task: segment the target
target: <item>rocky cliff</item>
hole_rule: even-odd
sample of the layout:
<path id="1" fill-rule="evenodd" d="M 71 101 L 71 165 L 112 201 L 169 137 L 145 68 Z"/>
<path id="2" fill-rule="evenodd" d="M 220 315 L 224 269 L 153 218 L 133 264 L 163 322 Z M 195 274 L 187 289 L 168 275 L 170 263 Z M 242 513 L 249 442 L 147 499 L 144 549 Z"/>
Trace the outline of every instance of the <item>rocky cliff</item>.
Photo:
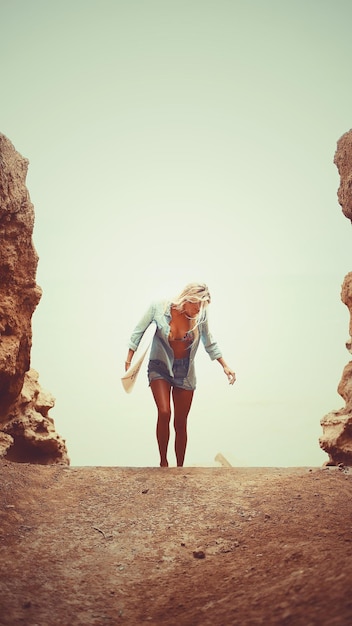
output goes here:
<path id="1" fill-rule="evenodd" d="M 38 257 L 32 241 L 34 221 L 34 211 L 26 185 L 28 162 L 17 152 L 12 144 L 4 135 L 0 134 L 0 455 L 15 461 L 49 464 L 54 463 L 69 463 L 65 442 L 55 431 L 53 420 L 48 415 L 48 410 L 54 406 L 54 398 L 40 388 L 37 371 L 30 369 L 30 357 L 32 341 L 32 332 L 31 321 L 33 313 L 41 297 L 41 289 L 36 283 L 36 274 Z"/>
<path id="2" fill-rule="evenodd" d="M 321 447 L 329 456 L 328 464 L 334 465 L 343 464 L 347 466 L 352 466 L 352 360 L 344 368 L 338 388 L 338 392 L 345 402 L 345 406 L 341 409 L 330 412 L 322 418 L 321 423 L 324 432 L 319 441 Z M 338 200 L 342 208 L 343 213 L 352 223 L 352 129 L 339 138 L 334 160 L 340 176 L 340 185 L 338 191 Z M 346 348 L 352 354 L 352 271 L 346 275 L 342 285 L 341 296 L 342 302 L 348 307 L 350 314 L 349 333 L 350 337 L 346 343 Z"/>

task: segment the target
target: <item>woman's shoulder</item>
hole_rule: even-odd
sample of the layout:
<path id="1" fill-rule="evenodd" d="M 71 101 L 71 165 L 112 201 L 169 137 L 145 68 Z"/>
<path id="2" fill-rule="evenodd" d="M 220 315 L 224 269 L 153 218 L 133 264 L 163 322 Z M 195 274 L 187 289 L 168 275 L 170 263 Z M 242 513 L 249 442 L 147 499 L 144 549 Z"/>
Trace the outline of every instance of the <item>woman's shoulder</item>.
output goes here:
<path id="1" fill-rule="evenodd" d="M 170 310 L 171 303 L 166 300 L 156 299 L 151 301 L 150 306 L 150 308 L 156 316 L 157 315 L 167 314 Z"/>

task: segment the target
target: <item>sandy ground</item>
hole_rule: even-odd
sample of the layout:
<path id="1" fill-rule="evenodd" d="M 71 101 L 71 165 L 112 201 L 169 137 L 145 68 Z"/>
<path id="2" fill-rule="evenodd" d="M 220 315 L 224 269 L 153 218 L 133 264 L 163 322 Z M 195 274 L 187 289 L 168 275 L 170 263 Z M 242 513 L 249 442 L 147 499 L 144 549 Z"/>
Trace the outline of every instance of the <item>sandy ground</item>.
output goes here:
<path id="1" fill-rule="evenodd" d="M 340 468 L 148 468 L 39 466 L 6 462 L 0 462 L 1 479 L 0 500 L 0 625 L 5 626 L 107 626 L 125 624 L 228 626 L 237 625 L 349 626 L 352 621 L 352 470 Z"/>

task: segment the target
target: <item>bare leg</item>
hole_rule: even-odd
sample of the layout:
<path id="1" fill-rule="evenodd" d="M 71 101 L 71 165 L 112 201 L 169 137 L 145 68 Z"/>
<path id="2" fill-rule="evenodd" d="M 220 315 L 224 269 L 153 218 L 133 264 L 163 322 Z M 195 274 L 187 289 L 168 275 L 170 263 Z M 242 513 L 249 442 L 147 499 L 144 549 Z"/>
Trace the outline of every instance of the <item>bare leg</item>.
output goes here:
<path id="1" fill-rule="evenodd" d="M 178 468 L 183 466 L 187 443 L 187 419 L 191 406 L 194 392 L 175 387 L 173 389 L 174 415 L 175 441 L 175 450 Z"/>
<path id="2" fill-rule="evenodd" d="M 156 432 L 160 456 L 160 467 L 168 467 L 167 455 L 168 441 L 169 443 L 170 428 L 169 426 L 171 414 L 170 399 L 170 395 L 171 385 L 166 381 L 162 379 L 157 379 L 152 381 L 150 385 L 152 390 L 153 396 L 158 410 L 158 414 Z"/>

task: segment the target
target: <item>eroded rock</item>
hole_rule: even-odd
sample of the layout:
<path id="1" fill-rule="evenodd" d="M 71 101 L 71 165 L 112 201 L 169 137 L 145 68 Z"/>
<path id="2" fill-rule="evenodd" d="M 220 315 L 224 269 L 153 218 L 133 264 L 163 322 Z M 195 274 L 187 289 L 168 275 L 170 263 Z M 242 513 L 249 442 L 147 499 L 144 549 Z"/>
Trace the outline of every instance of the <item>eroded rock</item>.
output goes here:
<path id="1" fill-rule="evenodd" d="M 23 158 L 5 136 L 0 133 L 0 455 L 20 461 L 47 463 L 59 462 L 68 463 L 67 453 L 65 443 L 55 431 L 53 421 L 48 415 L 48 411 L 54 404 L 53 398 L 49 399 L 40 389 L 37 373 L 30 369 L 30 355 L 32 343 L 32 332 L 31 321 L 33 313 L 41 297 L 41 289 L 36 283 L 36 274 L 38 257 L 32 241 L 34 221 L 34 211 L 26 185 L 26 178 L 28 167 L 28 160 Z"/>
<path id="2" fill-rule="evenodd" d="M 335 153 L 334 162 L 337 167 L 340 177 L 340 185 L 337 193 L 339 202 L 342 208 L 342 211 L 345 216 L 352 221 L 352 129 L 346 133 L 337 141 L 337 148 Z"/>
<path id="3" fill-rule="evenodd" d="M 11 407 L 6 424 L 3 427 L 3 433 L 11 438 L 11 442 L 6 451 L 5 455 L 9 460 L 21 462 L 47 464 L 60 463 L 69 464 L 65 442 L 56 432 L 53 419 L 48 414 L 49 410 L 55 405 L 55 398 L 49 393 L 42 389 L 38 381 L 39 375 L 34 369 L 30 369 L 25 375 L 23 387 L 18 397 Z"/>
<path id="4" fill-rule="evenodd" d="M 343 464 L 352 467 L 352 360 L 345 367 L 338 388 L 338 392 L 345 402 L 345 407 L 329 413 L 322 418 L 321 422 L 323 433 L 319 440 L 320 446 L 330 456 L 327 464 L 334 465 Z M 340 176 L 340 185 L 338 191 L 338 199 L 344 215 L 352 221 L 352 129 L 339 138 L 334 160 Z M 349 338 L 346 342 L 346 349 L 352 354 L 352 271 L 345 276 L 341 291 L 341 300 L 348 307 L 350 315 L 349 330 Z"/>

